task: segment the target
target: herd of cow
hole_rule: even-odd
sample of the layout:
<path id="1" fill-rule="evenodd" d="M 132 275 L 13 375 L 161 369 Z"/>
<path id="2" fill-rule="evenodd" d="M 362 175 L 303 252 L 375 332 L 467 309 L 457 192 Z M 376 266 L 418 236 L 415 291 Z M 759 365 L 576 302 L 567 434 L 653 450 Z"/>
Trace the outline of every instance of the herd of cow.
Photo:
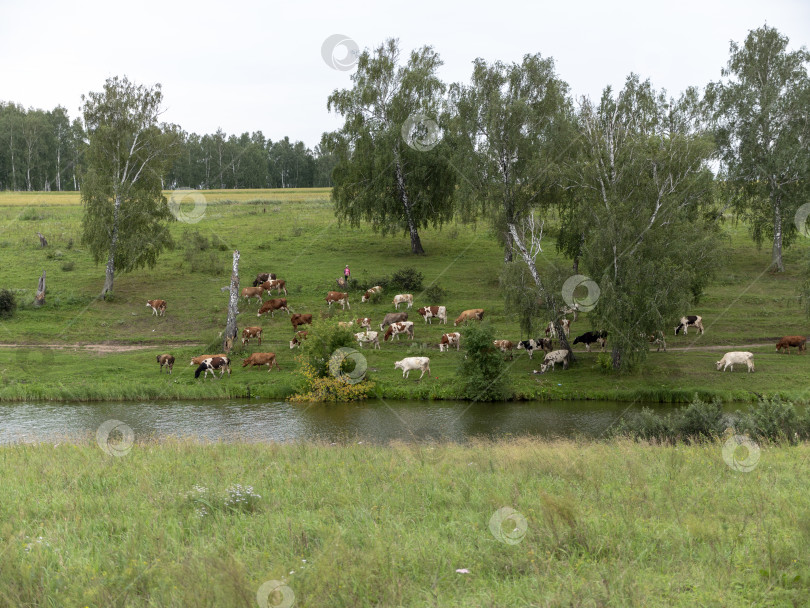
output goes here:
<path id="1" fill-rule="evenodd" d="M 273 317 L 276 310 L 283 310 L 289 315 L 294 334 L 289 344 L 291 350 L 297 347 L 307 338 L 308 331 L 297 329 L 302 325 L 312 324 L 313 314 L 292 313 L 285 298 L 278 297 L 263 301 L 264 292 L 287 295 L 286 282 L 270 272 L 257 275 L 252 287 L 243 288 L 240 295 L 247 300 L 256 297 L 261 303 L 257 317 L 269 312 Z M 398 312 L 399 305 L 404 304 L 408 310 L 413 306 L 413 294 L 397 294 L 393 300 L 396 312 L 386 314 L 380 326 L 380 332 L 371 330 L 371 319 L 366 316 L 338 324 L 346 329 L 355 326 L 364 330 L 354 334 L 360 348 L 365 344 L 371 344 L 373 348 L 380 349 L 379 334 L 384 331 L 383 342 L 398 339 L 401 333 L 414 340 L 414 323 L 408 320 L 408 312 Z M 515 342 L 501 339 L 493 342 L 494 347 L 513 358 L 513 350 L 526 350 L 530 360 L 536 350 L 543 351 L 544 357 L 539 370 L 532 370 L 536 374 L 544 373 L 559 363 L 567 370 L 569 363 L 569 351 L 565 349 L 554 350 L 553 341 L 557 336 L 554 322 L 549 322 L 545 330 L 545 337 Z M 221 379 L 226 371 L 230 376 L 230 358 L 224 353 L 213 355 L 202 355 L 191 359 L 191 365 L 196 365 L 195 378 L 219 371 Z M 749 352 L 728 352 L 716 365 L 717 370 L 733 369 L 734 364 L 745 364 L 750 372 L 754 371 L 753 354 Z M 576 337 L 572 345 L 583 344 L 589 353 L 592 345 L 597 344 L 605 351 L 608 333 L 604 331 L 588 331 Z M 404 379 L 411 370 L 421 370 L 423 375 L 430 372 L 428 357 L 409 357 L 395 363 L 395 369 L 402 369 Z M 243 363 L 243 367 L 267 365 L 268 372 L 273 368 L 280 369 L 274 352 L 252 353 Z M 426 324 L 435 319 L 442 323 L 447 324 L 447 311 L 445 306 L 428 306 L 417 309 Z M 704 335 L 702 316 L 690 315 L 681 318 L 675 329 L 675 336 L 682 332 L 687 336 L 690 326 Z M 777 351 L 784 349 L 789 353 L 791 347 L 797 347 L 799 354 L 806 351 L 806 336 L 785 336 L 776 345 Z M 457 332 L 442 333 L 438 347 L 441 353 L 454 346 L 459 351 L 461 334 Z M 350 309 L 348 292 L 328 291 L 326 298 L 326 305 L 340 304 L 343 310 Z M 242 343 L 244 347 L 255 338 L 261 346 L 263 329 L 258 325 L 242 330 Z M 471 309 L 463 311 L 454 322 L 454 326 L 473 320 L 483 320 L 484 309 Z M 161 370 L 166 366 L 171 374 L 175 358 L 170 353 L 156 356 Z M 165 300 L 148 300 L 147 304 L 155 315 L 164 315 L 166 308 Z M 663 330 L 647 337 L 650 343 L 667 352 Z M 383 291 L 381 286 L 375 286 L 365 292 L 361 299 L 364 304 Z M 571 321 L 564 316 L 559 324 L 568 340 Z M 562 309 L 564 315 L 573 314 L 573 320 L 577 319 L 579 309 L 575 307 Z"/>

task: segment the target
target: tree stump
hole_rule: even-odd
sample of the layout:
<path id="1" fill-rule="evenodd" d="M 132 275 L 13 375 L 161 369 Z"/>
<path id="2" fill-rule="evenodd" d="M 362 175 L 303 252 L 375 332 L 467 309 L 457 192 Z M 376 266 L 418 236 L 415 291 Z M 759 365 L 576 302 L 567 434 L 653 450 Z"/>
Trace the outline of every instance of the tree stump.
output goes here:
<path id="1" fill-rule="evenodd" d="M 47 272 L 43 271 L 42 275 L 39 279 L 37 292 L 35 297 L 34 306 L 38 308 L 42 306 L 45 302 L 46 280 L 46 273 Z"/>
<path id="2" fill-rule="evenodd" d="M 45 248 L 48 244 L 46 239 L 42 233 L 38 232 L 37 232 L 40 242 L 42 248 Z"/>

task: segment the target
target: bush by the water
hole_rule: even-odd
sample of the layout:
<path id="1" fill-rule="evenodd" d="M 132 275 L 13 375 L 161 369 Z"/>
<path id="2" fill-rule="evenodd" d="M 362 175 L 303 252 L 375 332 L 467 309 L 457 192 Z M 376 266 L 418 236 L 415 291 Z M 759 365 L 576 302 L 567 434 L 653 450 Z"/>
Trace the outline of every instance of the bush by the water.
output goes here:
<path id="1" fill-rule="evenodd" d="M 459 373 L 463 386 L 464 398 L 479 401 L 494 401 L 508 399 L 512 393 L 503 354 L 493 346 L 494 330 L 487 322 L 482 323 L 472 323 L 462 330 L 462 344 L 466 357 L 460 361 Z"/>
<path id="2" fill-rule="evenodd" d="M 12 317 L 17 308 L 17 304 L 15 296 L 13 292 L 7 289 L 0 290 L 0 318 L 8 318 Z"/>

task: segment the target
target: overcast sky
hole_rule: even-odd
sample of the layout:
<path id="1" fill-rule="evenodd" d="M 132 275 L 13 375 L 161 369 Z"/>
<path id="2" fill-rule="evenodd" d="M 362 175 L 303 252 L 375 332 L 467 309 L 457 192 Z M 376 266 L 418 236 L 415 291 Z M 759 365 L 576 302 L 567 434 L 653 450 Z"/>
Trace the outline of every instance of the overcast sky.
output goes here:
<path id="1" fill-rule="evenodd" d="M 376 46 L 388 37 L 400 38 L 402 53 L 423 45 L 432 45 L 445 62 L 440 75 L 447 82 L 468 81 L 474 58 L 518 62 L 528 53 L 554 57 L 559 75 L 570 84 L 572 94 L 596 97 L 607 84 L 620 87 L 631 70 L 674 95 L 690 85 L 702 86 L 718 77 L 727 60 L 730 40 L 742 42 L 748 31 L 767 23 L 789 37 L 791 49 L 810 45 L 810 3 L 806 0 L 682 0 L 677 2 L 581 0 L 577 2 L 501 0 L 487 3 L 412 0 L 406 3 L 350 2 L 203 1 L 182 3 L 169 0 L 117 3 L 113 1 L 0 1 L 0 100 L 48 110 L 62 104 L 73 118 L 78 116 L 82 93 L 101 89 L 106 78 L 122 74 L 141 84 L 162 83 L 166 110 L 164 118 L 191 132 L 211 133 L 220 127 L 229 134 L 260 130 L 273 141 L 287 135 L 314 147 L 323 131 L 337 129 L 342 120 L 326 111 L 326 99 L 334 89 L 350 87 L 352 70 L 333 69 L 322 57 L 322 43 L 332 35 L 343 35 L 362 49 Z M 346 46 L 335 49 L 338 63 L 345 56 Z"/>

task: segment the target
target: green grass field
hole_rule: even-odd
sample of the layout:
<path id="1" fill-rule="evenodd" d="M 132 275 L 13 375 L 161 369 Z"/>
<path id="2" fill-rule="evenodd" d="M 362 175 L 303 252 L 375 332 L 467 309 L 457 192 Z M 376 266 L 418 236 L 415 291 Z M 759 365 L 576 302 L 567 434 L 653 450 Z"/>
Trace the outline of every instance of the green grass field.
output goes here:
<path id="1" fill-rule="evenodd" d="M 219 352 L 228 296 L 219 289 L 228 284 L 232 249 L 241 250 L 241 286 L 249 285 L 257 272 L 270 271 L 287 280 L 289 305 L 297 312 L 326 314 L 325 295 L 348 263 L 355 279 L 365 283 L 409 265 L 423 273 L 426 287 L 434 283 L 445 289 L 450 325 L 425 325 L 415 309 L 430 304 L 422 294 L 414 293 L 415 340 L 431 355 L 432 378 L 403 380 L 392 364 L 407 354 L 409 343 L 384 344 L 381 351 L 364 350 L 379 395 L 394 398 L 455 398 L 458 388 L 455 376 L 459 353 L 439 353 L 436 346 L 443 331 L 452 331 L 452 320 L 464 309 L 482 307 L 500 339 L 522 340 L 517 320 L 507 315 L 497 284 L 503 252 L 487 226 L 453 223 L 440 230 L 424 230 L 421 234 L 427 256 L 411 256 L 406 235 L 383 238 L 365 227 L 356 230 L 335 221 L 327 189 L 298 190 L 205 191 L 202 220 L 194 224 L 175 222 L 171 228 L 178 247 L 162 256 L 157 267 L 116 276 L 113 302 L 96 300 L 103 284 L 104 265 L 95 265 L 80 243 L 81 210 L 77 193 L 0 193 L 0 288 L 17 289 L 20 306 L 15 317 L 0 324 L 0 400 L 190 398 L 255 395 L 282 399 L 296 390 L 294 352 L 287 345 L 293 331 L 286 314 L 256 319 L 257 303 L 240 304 L 239 328 L 258 324 L 265 328 L 264 344 L 246 349 L 276 352 L 282 372 L 241 369 L 241 352 L 236 352 L 233 376 L 220 382 L 195 382 L 187 360 L 205 352 Z M 743 225 L 725 222 L 725 251 L 717 251 L 718 274 L 696 309 L 684 313 L 703 315 L 706 335 L 672 336 L 675 320 L 665 329 L 669 348 L 692 348 L 651 354 L 646 364 L 635 373 L 619 376 L 601 373 L 596 366 L 597 353 L 583 353 L 571 370 L 537 377 L 528 373 L 540 365 L 521 351 L 509 365 L 516 398 L 585 398 L 687 402 L 695 394 L 751 401 L 755 392 L 809 400 L 810 357 L 777 355 L 773 344 L 784 334 L 808 334 L 808 321 L 798 303 L 797 288 L 810 243 L 804 238 L 785 253 L 786 274 L 768 274 L 769 250 L 757 251 Z M 725 350 L 704 350 L 706 346 L 731 347 L 754 344 L 757 373 L 717 373 L 713 365 Z M 350 293 L 351 311 L 333 313 L 337 320 L 369 315 L 376 324 L 393 308 L 390 292 L 377 304 L 360 304 L 360 292 Z M 36 345 L 102 344 L 114 351 L 116 346 L 146 345 L 150 348 L 120 353 L 43 348 Z M 541 260 L 542 270 L 571 267 L 554 250 L 553 216 Z M 47 271 L 47 305 L 38 310 L 30 306 L 41 271 Z M 172 352 L 178 359 L 173 376 L 159 375 L 155 354 Z M 155 317 L 144 304 L 155 297 L 168 301 L 166 317 Z M 189 249 L 196 232 L 215 244 L 204 251 Z M 572 336 L 592 329 L 585 313 L 572 327 Z M 40 248 L 37 231 L 49 238 L 49 248 Z M 181 209 L 190 213 L 194 205 L 187 200 Z"/>

